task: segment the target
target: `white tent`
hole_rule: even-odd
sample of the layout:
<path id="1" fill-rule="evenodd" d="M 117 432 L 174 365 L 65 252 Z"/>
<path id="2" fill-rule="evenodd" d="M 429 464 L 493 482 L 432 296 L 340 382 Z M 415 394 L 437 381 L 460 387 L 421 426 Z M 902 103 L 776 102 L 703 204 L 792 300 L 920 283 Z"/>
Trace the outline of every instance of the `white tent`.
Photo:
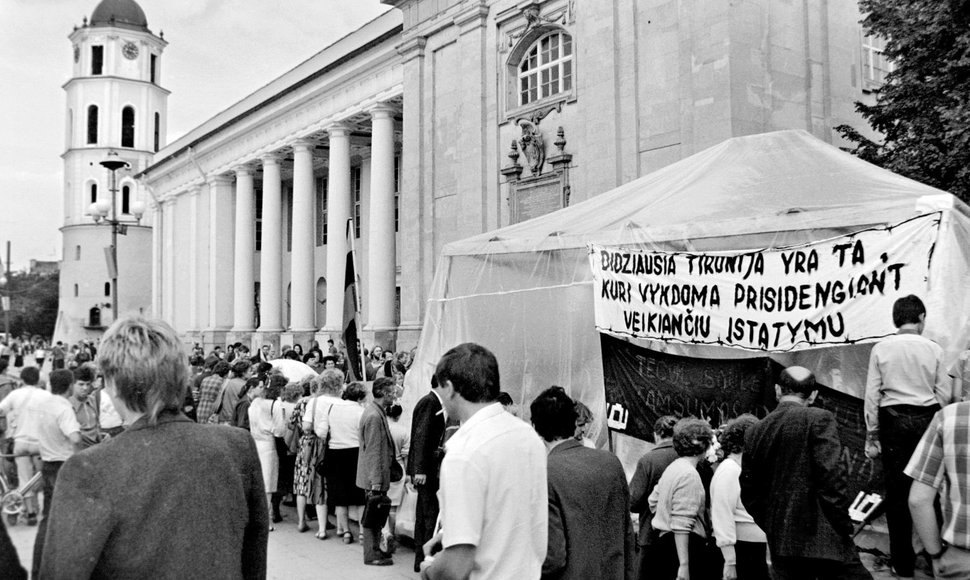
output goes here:
<path id="1" fill-rule="evenodd" d="M 586 247 L 589 242 L 653 250 L 705 251 L 774 248 L 826 239 L 875 226 L 893 224 L 924 213 L 944 212 L 933 256 L 928 296 L 922 296 L 929 310 L 925 334 L 945 347 L 948 365 L 968 345 L 970 305 L 970 209 L 952 195 L 869 164 L 802 131 L 784 131 L 731 139 L 620 187 L 554 213 L 446 245 L 438 264 L 413 372 L 409 373 L 405 404 L 408 408 L 427 391 L 436 360 L 450 347 L 469 340 L 489 347 L 499 358 L 502 386 L 524 408 L 538 392 L 551 385 L 560 385 L 602 417 L 605 405 L 599 336 L 594 326 L 592 277 Z M 799 363 L 815 370 L 821 381 L 857 397 L 863 393 L 870 344 L 815 349 L 772 357 L 784 364 Z M 760 354 L 714 346 L 643 343 L 651 349 L 700 358 L 765 356 Z"/>

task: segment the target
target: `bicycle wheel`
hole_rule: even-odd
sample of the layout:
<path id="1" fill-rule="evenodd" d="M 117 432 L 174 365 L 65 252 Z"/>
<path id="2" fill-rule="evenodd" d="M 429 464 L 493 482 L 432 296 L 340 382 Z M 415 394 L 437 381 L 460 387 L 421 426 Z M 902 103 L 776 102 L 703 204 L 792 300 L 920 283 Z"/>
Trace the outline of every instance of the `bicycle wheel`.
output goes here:
<path id="1" fill-rule="evenodd" d="M 2 499 L 0 499 L 0 509 L 4 513 L 10 515 L 17 515 L 23 512 L 25 506 L 24 497 L 18 490 L 12 490 L 3 495 Z"/>

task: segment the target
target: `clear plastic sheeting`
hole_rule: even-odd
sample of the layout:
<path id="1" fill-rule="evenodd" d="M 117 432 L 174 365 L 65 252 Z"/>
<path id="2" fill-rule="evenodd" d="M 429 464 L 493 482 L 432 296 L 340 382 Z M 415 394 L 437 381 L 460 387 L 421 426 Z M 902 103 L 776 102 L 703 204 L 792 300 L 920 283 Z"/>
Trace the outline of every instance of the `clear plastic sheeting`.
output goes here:
<path id="1" fill-rule="evenodd" d="M 528 403 L 544 388 L 556 384 L 590 407 L 599 420 L 590 435 L 605 443 L 605 404 L 599 336 L 594 327 L 592 280 L 586 253 L 586 243 L 672 251 L 750 250 L 779 247 L 826 239 L 936 211 L 944 214 L 930 272 L 926 334 L 945 348 L 948 366 L 968 344 L 970 307 L 970 209 L 951 195 L 874 166 L 800 131 L 783 131 L 729 140 L 623 186 L 551 214 L 449 244 L 443 249 L 427 304 L 426 318 L 414 365 L 408 375 L 404 404 L 409 410 L 428 390 L 435 363 L 446 350 L 463 342 L 477 342 L 491 349 L 499 358 L 502 386 L 520 407 L 520 415 L 528 419 Z M 771 357 L 783 364 L 801 364 L 814 370 L 822 383 L 855 396 L 862 396 L 871 344 L 822 348 Z M 698 358 L 738 358 L 765 355 L 715 346 L 643 342 L 642 347 Z"/>

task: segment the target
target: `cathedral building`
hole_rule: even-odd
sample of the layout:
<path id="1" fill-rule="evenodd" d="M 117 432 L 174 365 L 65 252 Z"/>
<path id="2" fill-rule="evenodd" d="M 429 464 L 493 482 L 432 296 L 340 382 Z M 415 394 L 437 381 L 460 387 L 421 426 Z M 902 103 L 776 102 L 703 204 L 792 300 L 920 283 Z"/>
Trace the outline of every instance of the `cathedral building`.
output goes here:
<path id="1" fill-rule="evenodd" d="M 73 76 L 63 85 L 66 93 L 66 134 L 64 155 L 63 251 L 60 269 L 59 310 L 53 339 L 71 344 L 83 339 L 96 339 L 120 313 L 151 312 L 152 233 L 147 221 L 151 219 L 152 211 L 145 190 L 133 177 L 147 166 L 165 141 L 167 91 L 161 85 L 161 57 L 167 43 L 148 28 L 145 14 L 133 0 L 101 0 L 90 17 L 68 36 L 73 45 Z M 110 156 L 120 168 L 114 175 L 100 163 Z M 113 227 L 117 233 L 117 256 L 110 251 Z"/>
<path id="2" fill-rule="evenodd" d="M 345 257 L 351 245 L 356 253 L 365 343 L 401 349 L 413 347 L 421 330 L 437 259 L 447 243 L 535 217 L 597 195 L 731 137 L 790 128 L 804 129 L 829 142 L 838 140 L 832 128 L 842 123 L 861 124 L 853 102 L 869 99 L 888 68 L 876 42 L 863 36 L 855 3 L 824 0 L 617 0 L 613 2 L 576 2 L 572 0 L 384 0 L 392 9 L 340 39 L 162 149 L 133 176 L 152 192 L 151 310 L 170 321 L 189 341 L 291 344 L 339 337 L 345 308 Z M 122 28 L 104 61 L 127 65 L 122 49 L 130 29 Z M 159 53 L 164 44 L 145 29 L 137 39 L 142 55 Z M 143 81 L 147 92 L 165 100 L 156 80 Z M 142 123 L 147 96 L 136 116 L 139 132 L 152 127 Z"/>

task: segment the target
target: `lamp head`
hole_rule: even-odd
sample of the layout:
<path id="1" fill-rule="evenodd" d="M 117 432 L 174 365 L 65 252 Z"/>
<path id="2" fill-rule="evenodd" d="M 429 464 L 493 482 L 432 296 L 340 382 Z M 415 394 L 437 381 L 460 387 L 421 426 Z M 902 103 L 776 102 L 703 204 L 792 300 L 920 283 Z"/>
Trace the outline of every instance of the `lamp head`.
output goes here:
<path id="1" fill-rule="evenodd" d="M 91 216 L 93 220 L 97 223 L 101 220 L 103 216 L 101 213 L 97 203 L 96 202 L 89 205 L 87 213 Z"/>
<path id="2" fill-rule="evenodd" d="M 99 216 L 104 217 L 108 215 L 111 209 L 111 203 L 106 200 L 99 200 L 95 205 Z"/>
<path id="3" fill-rule="evenodd" d="M 122 168 L 129 166 L 128 162 L 121 159 L 116 152 L 111 150 L 103 160 L 99 162 L 100 165 L 111 171 L 115 171 Z"/>
<path id="4" fill-rule="evenodd" d="M 140 221 L 146 210 L 146 206 L 144 202 L 140 201 L 135 201 L 131 206 L 131 212 L 135 219 Z"/>

